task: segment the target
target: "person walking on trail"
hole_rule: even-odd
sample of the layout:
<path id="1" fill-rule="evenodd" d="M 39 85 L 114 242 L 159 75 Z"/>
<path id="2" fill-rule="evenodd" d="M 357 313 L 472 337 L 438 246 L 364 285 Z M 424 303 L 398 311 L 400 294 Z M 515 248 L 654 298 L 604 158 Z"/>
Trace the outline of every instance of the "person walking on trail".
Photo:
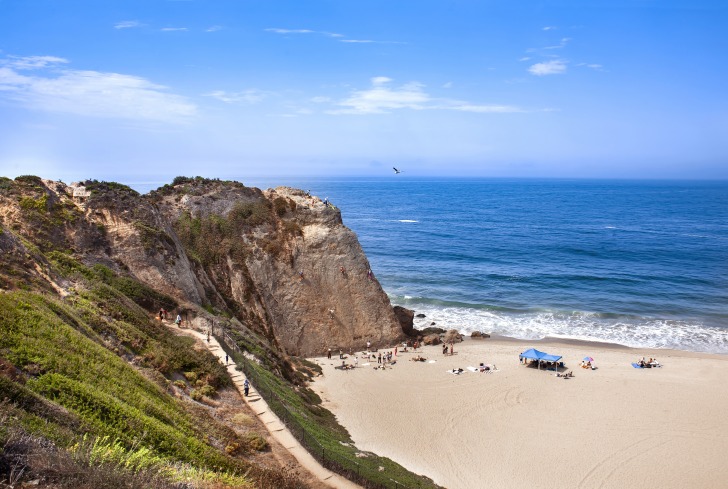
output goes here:
<path id="1" fill-rule="evenodd" d="M 226 352 L 225 359 L 225 364 L 228 365 L 229 359 L 229 357 L 227 353 Z"/>
<path id="2" fill-rule="evenodd" d="M 246 396 L 247 397 L 249 393 L 250 384 L 247 378 L 244 381 L 243 385 L 244 389 L 244 396 Z"/>
<path id="3" fill-rule="evenodd" d="M 207 334 L 207 342 L 210 343 L 210 332 L 208 329 Z"/>
<path id="4" fill-rule="evenodd" d="M 327 354 L 327 358 L 330 359 L 332 358 L 331 348 L 329 348 Z"/>
<path id="5" fill-rule="evenodd" d="M 180 327 L 181 327 L 182 319 L 180 315 L 181 314 L 178 314 L 175 320 L 175 324 Z"/>

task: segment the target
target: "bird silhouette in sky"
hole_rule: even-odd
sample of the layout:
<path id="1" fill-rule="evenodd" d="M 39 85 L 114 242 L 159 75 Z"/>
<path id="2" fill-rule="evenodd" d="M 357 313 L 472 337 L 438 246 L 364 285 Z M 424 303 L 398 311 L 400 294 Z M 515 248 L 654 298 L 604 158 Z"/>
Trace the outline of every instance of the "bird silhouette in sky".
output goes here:
<path id="1" fill-rule="evenodd" d="M 403 172 L 402 171 L 397 169 L 396 167 L 393 167 L 393 169 L 395 173 L 395 174 L 399 174 Z"/>

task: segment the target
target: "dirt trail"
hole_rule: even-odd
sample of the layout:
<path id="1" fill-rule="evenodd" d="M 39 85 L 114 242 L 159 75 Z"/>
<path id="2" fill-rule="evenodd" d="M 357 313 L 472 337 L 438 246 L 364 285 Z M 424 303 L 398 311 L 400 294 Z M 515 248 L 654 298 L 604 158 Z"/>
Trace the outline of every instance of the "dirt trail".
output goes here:
<path id="1" fill-rule="evenodd" d="M 247 404 L 255 413 L 268 430 L 273 438 L 285 448 L 298 462 L 302 468 L 306 470 L 327 487 L 338 489 L 363 489 L 362 487 L 325 468 L 305 449 L 272 411 L 264 400 L 257 392 L 254 385 L 250 383 L 249 396 L 244 396 L 243 384 L 246 378 L 244 374 L 235 369 L 235 364 L 231 362 L 227 366 L 227 370 L 235 386 Z M 214 337 L 210 336 L 208 343 L 206 335 L 194 329 L 176 327 L 171 323 L 166 323 L 177 335 L 182 334 L 196 338 L 201 343 L 224 364 L 226 354 Z"/>

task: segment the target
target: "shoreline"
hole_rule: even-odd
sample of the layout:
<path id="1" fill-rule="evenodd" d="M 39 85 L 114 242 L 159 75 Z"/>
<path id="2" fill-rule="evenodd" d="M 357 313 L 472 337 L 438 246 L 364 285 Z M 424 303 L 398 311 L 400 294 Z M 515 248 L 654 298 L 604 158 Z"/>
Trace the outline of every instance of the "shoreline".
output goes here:
<path id="1" fill-rule="evenodd" d="M 485 339 L 468 339 L 455 345 L 455 356 L 443 356 L 439 345 L 420 348 L 417 353 L 428 358 L 428 362 L 410 362 L 411 353 L 398 353 L 398 363 L 382 372 L 360 360 L 358 368 L 347 372 L 334 369 L 341 361 L 315 358 L 324 371 L 311 386 L 352 436 L 357 448 L 388 457 L 448 488 L 510 487 L 547 482 L 547 487 L 598 487 L 657 486 L 662 488 L 721 487 L 728 474 L 723 455 L 728 449 L 728 422 L 724 415 L 728 407 L 728 355 L 663 349 L 633 348 L 616 344 L 556 338 L 533 340 L 496 336 Z M 518 354 L 532 347 L 561 355 L 575 377 L 567 379 L 557 378 L 554 372 L 525 367 L 518 362 Z M 498 371 L 489 374 L 465 371 L 459 376 L 446 372 L 451 369 L 476 366 L 481 362 L 497 365 Z M 663 368 L 635 369 L 630 364 L 642 356 L 658 358 Z M 596 370 L 582 370 L 577 364 L 587 355 L 595 358 Z"/>

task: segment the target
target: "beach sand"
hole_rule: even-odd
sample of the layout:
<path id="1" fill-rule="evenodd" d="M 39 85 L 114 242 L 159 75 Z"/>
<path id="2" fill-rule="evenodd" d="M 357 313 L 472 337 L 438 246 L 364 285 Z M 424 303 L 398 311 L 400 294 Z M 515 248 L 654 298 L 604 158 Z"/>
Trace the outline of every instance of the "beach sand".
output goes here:
<path id="1" fill-rule="evenodd" d="M 552 488 L 728 488 L 728 357 L 668 350 L 631 349 L 608 344 L 547 340 L 530 342 L 505 338 L 469 339 L 456 345 L 454 356 L 443 356 L 441 346 L 422 347 L 419 354 L 436 363 L 408 361 L 416 353 L 399 353 L 396 365 L 381 372 L 359 358 L 359 368 L 350 371 L 334 370 L 341 360 L 313 359 L 323 367 L 323 373 L 312 385 L 342 425 L 348 429 L 357 447 L 389 458 L 449 489 L 533 487 Z M 554 373 L 520 365 L 517 354 L 532 347 L 562 356 L 574 378 L 557 378 Z M 635 369 L 629 364 L 642 357 L 657 357 L 663 368 Z M 468 372 L 467 366 L 478 366 L 480 362 L 497 365 L 498 371 L 490 374 Z M 579 369 L 579 364 L 586 355 L 594 357 L 597 370 Z M 446 371 L 458 367 L 467 370 L 458 376 Z"/>

